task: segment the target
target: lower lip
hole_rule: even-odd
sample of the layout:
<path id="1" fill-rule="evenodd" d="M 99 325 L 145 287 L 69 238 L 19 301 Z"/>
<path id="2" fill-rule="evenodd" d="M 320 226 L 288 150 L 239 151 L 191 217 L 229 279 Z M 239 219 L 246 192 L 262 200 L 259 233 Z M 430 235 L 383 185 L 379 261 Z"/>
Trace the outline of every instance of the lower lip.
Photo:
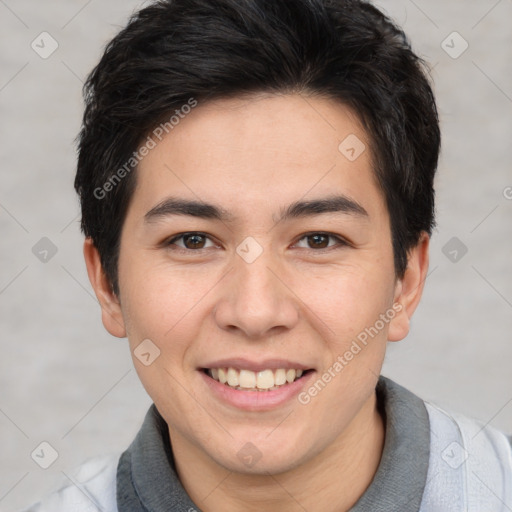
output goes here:
<path id="1" fill-rule="evenodd" d="M 205 383 L 214 395 L 223 402 L 242 410 L 251 411 L 266 411 L 281 406 L 296 397 L 308 384 L 315 372 L 311 371 L 291 383 L 286 384 L 275 390 L 267 391 L 249 391 L 237 390 L 219 382 L 209 377 L 204 371 L 199 370 Z"/>

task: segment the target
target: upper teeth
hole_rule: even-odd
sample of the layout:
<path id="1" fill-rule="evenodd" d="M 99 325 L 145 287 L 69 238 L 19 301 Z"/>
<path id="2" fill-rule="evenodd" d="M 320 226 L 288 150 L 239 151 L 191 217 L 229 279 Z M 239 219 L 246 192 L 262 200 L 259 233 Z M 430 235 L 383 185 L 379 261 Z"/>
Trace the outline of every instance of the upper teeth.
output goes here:
<path id="1" fill-rule="evenodd" d="M 268 390 L 292 382 L 303 375 L 303 370 L 297 369 L 279 369 L 275 370 L 267 369 L 257 372 L 244 369 L 240 370 L 231 367 L 227 368 L 213 368 L 208 370 L 208 374 L 214 379 L 222 383 L 235 388 Z"/>

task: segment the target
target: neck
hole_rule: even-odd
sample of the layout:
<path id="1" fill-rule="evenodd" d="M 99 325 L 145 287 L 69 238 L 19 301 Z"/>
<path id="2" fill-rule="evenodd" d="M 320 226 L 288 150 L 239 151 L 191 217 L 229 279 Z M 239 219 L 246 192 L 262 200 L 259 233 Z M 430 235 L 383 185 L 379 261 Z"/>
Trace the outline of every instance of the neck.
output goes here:
<path id="1" fill-rule="evenodd" d="M 358 414 L 344 431 L 325 449 L 310 460 L 289 471 L 275 475 L 251 475 L 231 472 L 213 462 L 202 464 L 205 459 L 176 432 L 171 434 L 176 467 L 181 482 L 191 499 L 206 512 L 271 511 L 290 512 L 300 510 L 312 512 L 333 512 L 348 511 L 364 493 L 370 484 L 377 470 L 383 450 L 385 435 L 385 424 L 377 408 L 376 394 L 374 392 Z"/>

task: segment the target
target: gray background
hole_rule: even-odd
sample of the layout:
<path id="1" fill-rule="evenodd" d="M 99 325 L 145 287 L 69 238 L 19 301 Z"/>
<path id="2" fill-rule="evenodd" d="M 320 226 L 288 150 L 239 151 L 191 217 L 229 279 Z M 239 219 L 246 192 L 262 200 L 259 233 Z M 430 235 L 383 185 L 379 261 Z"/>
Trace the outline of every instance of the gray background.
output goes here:
<path id="1" fill-rule="evenodd" d="M 133 370 L 126 340 L 113 339 L 102 327 L 99 308 L 90 287 L 83 262 L 77 198 L 72 187 L 75 162 L 74 138 L 79 130 L 82 111 L 81 89 L 83 79 L 99 58 L 104 44 L 114 35 L 141 1 L 0 0 L 1 67 L 0 72 L 0 231 L 0 304 L 1 326 L 0 387 L 0 511 L 13 511 L 33 501 L 89 456 L 121 451 L 130 443 L 150 402 Z M 444 138 L 437 187 L 438 228 L 432 240 L 431 269 L 423 300 L 413 320 L 411 335 L 405 341 L 390 345 L 383 372 L 424 398 L 512 433 L 512 270 L 512 199 L 512 149 L 512 0 L 449 1 L 395 0 L 378 3 L 406 29 L 415 50 L 432 64 Z M 59 457 L 49 469 L 42 470 L 29 455 L 45 440 L 58 451 Z M 40 43 L 42 31 L 48 31 L 60 46 L 45 60 L 30 47 L 33 40 Z M 31 250 L 45 236 L 57 247 L 57 254 L 42 263 Z M 441 45 L 446 39 L 452 53 L 462 49 L 462 41 L 449 35 L 457 30 L 470 46 L 458 59 L 448 55 Z M 451 261 L 453 247 L 443 248 L 455 236 L 458 261 Z M 461 243 L 469 250 L 462 258 Z"/>

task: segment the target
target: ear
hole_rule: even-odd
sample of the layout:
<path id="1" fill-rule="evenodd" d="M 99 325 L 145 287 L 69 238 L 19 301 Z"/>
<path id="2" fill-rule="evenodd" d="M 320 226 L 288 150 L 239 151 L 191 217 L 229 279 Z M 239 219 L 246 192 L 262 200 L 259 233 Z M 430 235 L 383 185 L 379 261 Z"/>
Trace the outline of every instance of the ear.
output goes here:
<path id="1" fill-rule="evenodd" d="M 102 321 L 105 328 L 111 335 L 121 338 L 126 337 L 126 330 L 119 300 L 111 288 L 110 281 L 107 277 L 101 264 L 99 253 L 91 238 L 86 238 L 84 244 L 83 250 L 88 276 L 102 310 Z"/>
<path id="2" fill-rule="evenodd" d="M 418 244 L 409 251 L 407 268 L 403 277 L 396 282 L 394 304 L 400 304 L 401 307 L 399 311 L 389 324 L 388 337 L 388 341 L 399 341 L 405 338 L 409 332 L 410 326 L 410 320 L 422 296 L 425 281 L 427 276 L 429 260 L 429 236 L 426 232 L 422 232 Z M 395 310 L 399 308 L 394 307 Z"/>

